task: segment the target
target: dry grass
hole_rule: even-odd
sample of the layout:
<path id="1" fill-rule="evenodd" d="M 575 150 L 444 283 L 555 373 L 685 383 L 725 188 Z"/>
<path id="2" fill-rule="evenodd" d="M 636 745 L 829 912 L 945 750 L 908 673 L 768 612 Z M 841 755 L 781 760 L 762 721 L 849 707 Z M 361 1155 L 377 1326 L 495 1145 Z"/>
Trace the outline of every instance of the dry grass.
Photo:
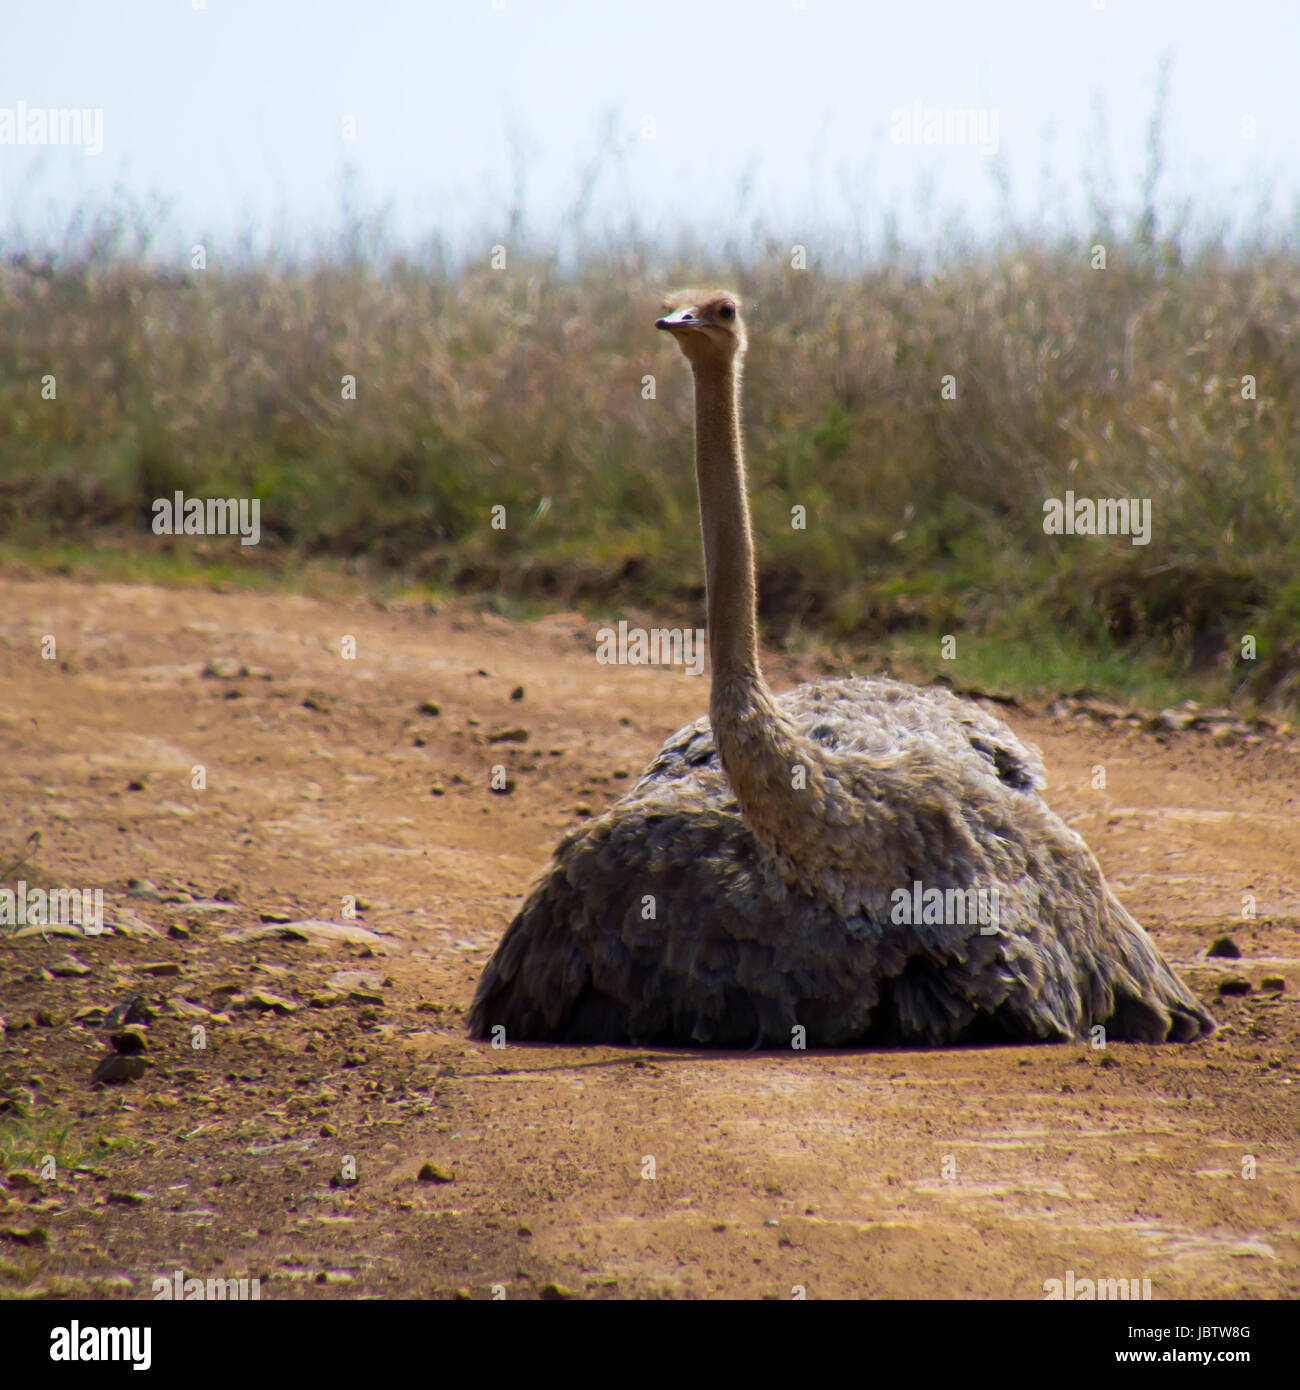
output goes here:
<path id="1" fill-rule="evenodd" d="M 1259 701 L 1300 699 L 1300 438 L 1300 259 L 1285 247 L 1232 254 L 1216 244 L 1185 260 L 1136 236 L 1107 245 L 1107 269 L 1091 269 L 1087 245 L 1018 243 L 922 272 L 887 264 L 865 271 L 789 268 L 789 248 L 772 245 L 738 265 L 684 255 L 674 264 L 640 248 L 591 252 L 569 273 L 541 256 L 494 270 L 341 257 L 313 264 L 255 263 L 233 271 L 163 271 L 122 243 L 119 229 L 56 261 L 9 260 L 0 273 L 0 527 L 57 544 L 136 527 L 143 547 L 156 496 L 258 496 L 270 553 L 360 555 L 435 584 L 696 613 L 701 586 L 685 367 L 651 326 L 662 290 L 680 283 L 735 283 L 751 306 L 746 421 L 763 576 L 762 616 L 776 638 L 802 625 L 853 645 L 891 634 L 919 643 L 965 632 L 991 650 L 1017 651 L 1028 680 L 1038 651 L 1073 652 L 1073 669 L 1115 672 L 1131 657 Z M 1152 540 L 1045 536 L 1042 502 L 1069 489 L 1079 496 L 1151 498 Z M 43 374 L 56 375 L 57 400 L 41 400 Z M 1246 633 L 1258 639 L 1256 660 L 1239 658 Z M 791 528 L 792 507 L 807 508 L 807 530 Z M 357 400 L 342 398 L 344 374 L 356 376 Z M 505 507 L 506 529 L 490 527 L 492 507 Z M 956 400 L 940 398 L 946 375 L 956 379 Z"/>

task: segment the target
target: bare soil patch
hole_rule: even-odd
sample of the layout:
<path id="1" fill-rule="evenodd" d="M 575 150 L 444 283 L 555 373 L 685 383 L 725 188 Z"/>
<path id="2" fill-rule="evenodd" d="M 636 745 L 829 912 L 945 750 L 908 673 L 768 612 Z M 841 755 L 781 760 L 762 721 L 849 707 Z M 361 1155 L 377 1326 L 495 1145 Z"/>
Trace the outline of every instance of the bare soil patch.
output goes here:
<path id="1" fill-rule="evenodd" d="M 1087 837 L 1123 899 L 1223 1024 L 1215 1039 L 1185 1047 L 1059 1047 L 747 1055 L 476 1044 L 462 1025 L 480 968 L 563 828 L 619 795 L 672 730 L 705 710 L 706 684 L 675 672 L 597 665 L 583 619 L 564 615 L 528 626 L 461 608 L 431 615 L 420 606 L 4 578 L 0 583 L 0 853 L 35 882 L 103 889 L 109 930 L 96 937 L 0 931 L 0 1292 L 150 1297 L 154 1278 L 260 1278 L 262 1296 L 492 1296 L 729 1296 L 1038 1297 L 1053 1277 L 1150 1278 L 1154 1298 L 1300 1294 L 1300 1008 L 1299 787 L 1294 737 L 1285 731 L 1147 730 L 1075 705 L 999 710 L 1045 753 L 1051 802 Z M 145 1074 L 120 1085 L 92 1085 L 92 1073 L 132 1027 L 144 1042 Z M 1206 947 L 1227 934 L 1241 957 L 1207 958 Z M 504 767 L 513 790 L 490 791 L 492 767 Z M 57 660 L 40 659 L 43 635 L 57 638 Z M 808 674 L 772 665 L 777 686 Z M 1248 992 L 1219 994 L 1229 976 Z"/>

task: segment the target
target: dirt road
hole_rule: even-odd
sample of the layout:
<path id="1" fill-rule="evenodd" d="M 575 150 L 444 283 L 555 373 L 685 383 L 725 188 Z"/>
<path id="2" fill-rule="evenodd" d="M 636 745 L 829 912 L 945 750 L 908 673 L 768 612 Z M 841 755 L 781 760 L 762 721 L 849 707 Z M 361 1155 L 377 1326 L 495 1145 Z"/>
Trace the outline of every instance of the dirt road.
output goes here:
<path id="1" fill-rule="evenodd" d="M 480 967 L 563 828 L 619 795 L 672 729 L 706 709 L 706 684 L 674 671 L 597 665 L 594 637 L 575 616 L 525 626 L 471 610 L 0 578 L 0 855 L 15 881 L 103 889 L 109 932 L 60 935 L 0 927 L 0 1291 L 151 1297 L 155 1278 L 258 1278 L 261 1296 L 510 1296 L 902 1296 L 1042 1298 L 1048 1279 L 1150 1279 L 1152 1297 L 1300 1295 L 1300 765 L 1293 733 L 1191 730 L 1158 736 L 1097 711 L 999 710 L 1045 753 L 1051 802 L 1088 838 L 1119 893 L 1224 1025 L 1214 1040 L 1182 1048 L 1129 1046 L 734 1055 L 479 1045 L 462 1024 Z M 112 1031 L 148 1063 L 139 1080 L 92 1087 Z M 1241 959 L 1207 959 L 1206 946 L 1227 934 Z M 492 767 L 503 767 L 513 789 L 490 791 Z M 1232 977 L 1250 992 L 1217 992 Z"/>

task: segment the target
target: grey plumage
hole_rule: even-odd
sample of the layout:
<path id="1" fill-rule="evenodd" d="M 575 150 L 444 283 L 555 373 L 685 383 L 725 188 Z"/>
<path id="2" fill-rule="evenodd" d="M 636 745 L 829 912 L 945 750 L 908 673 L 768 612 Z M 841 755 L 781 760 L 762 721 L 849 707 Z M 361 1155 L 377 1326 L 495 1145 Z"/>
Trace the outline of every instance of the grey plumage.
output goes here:
<path id="1" fill-rule="evenodd" d="M 941 690 L 919 690 L 891 681 L 847 680 L 797 688 L 776 702 L 799 731 L 842 756 L 890 757 L 904 766 L 920 752 L 939 773 L 907 802 L 894 830 L 897 859 L 878 876 L 873 899 L 848 916 L 789 886 L 742 819 L 705 717 L 675 733 L 630 793 L 599 817 L 567 836 L 482 975 L 469 1024 L 479 1036 L 502 1023 L 507 1039 L 787 1047 L 801 1024 L 809 1046 L 877 1043 L 932 1045 L 998 1040 L 1047 1041 L 1081 1037 L 1100 1023 L 1112 1040 L 1188 1040 L 1213 1027 L 1205 1011 L 1167 967 L 1144 931 L 1114 898 L 1086 844 L 1041 801 L 1042 769 L 1038 756 L 984 709 Z M 891 894 L 918 881 L 938 889 L 998 886 L 1001 922 L 992 936 L 972 926 L 891 924 Z M 964 842 L 971 848 L 961 859 L 933 858 L 935 840 Z"/>
<path id="2" fill-rule="evenodd" d="M 947 693 L 883 680 L 832 680 L 774 697 L 761 676 L 757 650 L 753 562 L 739 424 L 739 384 L 745 337 L 736 296 L 715 292 L 662 319 L 692 363 L 696 384 L 696 456 L 706 560 L 712 669 L 709 715 L 675 733 L 627 797 L 565 838 L 482 974 L 468 1020 L 475 1036 L 503 1026 L 507 1039 L 742 1047 L 868 1043 L 926 1045 L 998 1040 L 1049 1041 L 1083 1037 L 1100 1024 L 1110 1039 L 1187 1041 L 1213 1029 L 1212 1021 L 1111 892 L 1091 851 L 1042 801 L 1043 769 L 1037 754 L 983 708 Z"/>

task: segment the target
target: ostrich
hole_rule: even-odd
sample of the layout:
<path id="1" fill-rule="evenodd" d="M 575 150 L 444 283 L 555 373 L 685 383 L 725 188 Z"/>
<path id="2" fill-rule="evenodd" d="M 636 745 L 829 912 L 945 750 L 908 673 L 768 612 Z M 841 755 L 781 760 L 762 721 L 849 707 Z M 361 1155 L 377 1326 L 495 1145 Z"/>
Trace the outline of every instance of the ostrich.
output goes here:
<path id="1" fill-rule="evenodd" d="M 705 559 L 711 670 L 710 713 L 671 736 L 628 795 L 565 837 L 482 973 L 468 1021 L 472 1035 L 489 1036 L 501 1025 L 508 1040 L 694 1045 L 714 1048 L 867 1045 L 937 1046 L 973 1042 L 1079 1040 L 1099 1024 L 1113 1041 L 1187 1041 L 1214 1030 L 1213 1022 L 1109 888 L 1092 852 L 1040 797 L 1044 774 L 1039 756 L 985 710 L 942 689 L 920 689 L 886 679 L 834 679 L 774 696 L 759 669 L 755 572 L 741 440 L 739 376 L 747 339 L 736 294 L 713 291 L 674 296 L 656 327 L 672 336 L 694 370 L 696 467 Z"/>

